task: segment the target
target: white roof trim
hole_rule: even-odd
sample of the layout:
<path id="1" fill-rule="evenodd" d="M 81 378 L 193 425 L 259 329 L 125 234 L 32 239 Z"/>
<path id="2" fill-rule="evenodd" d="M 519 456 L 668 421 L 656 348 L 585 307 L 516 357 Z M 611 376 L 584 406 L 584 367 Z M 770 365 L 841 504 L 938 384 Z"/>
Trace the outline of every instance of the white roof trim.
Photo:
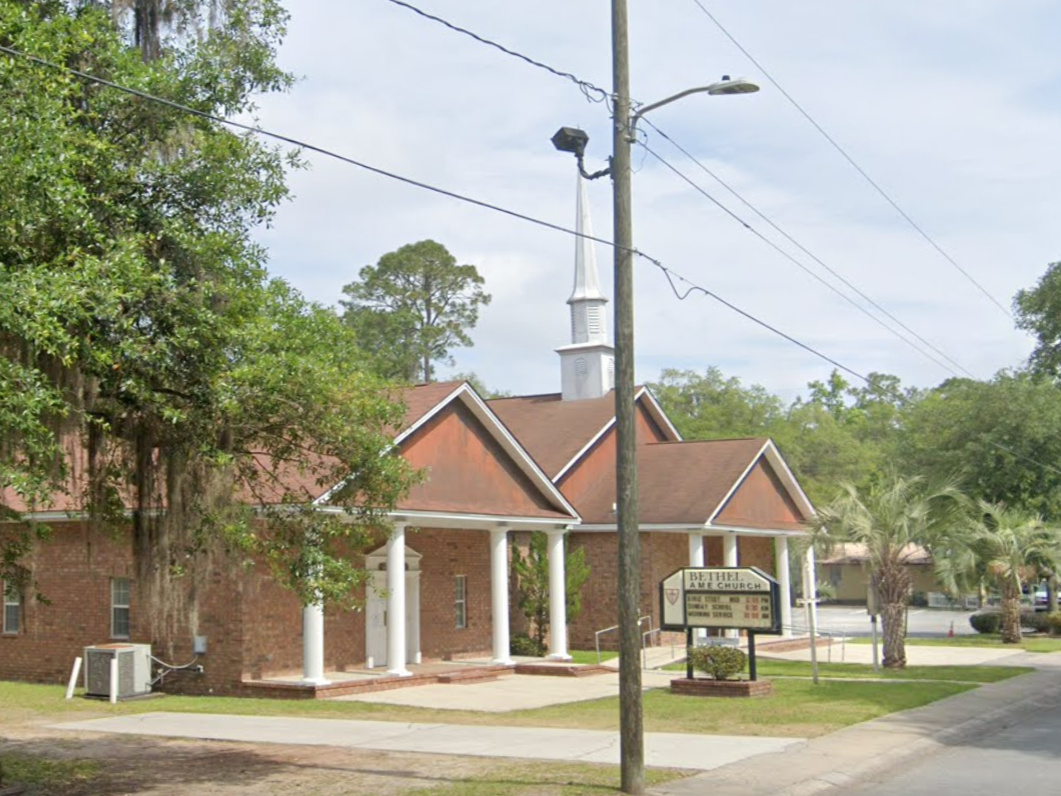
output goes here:
<path id="1" fill-rule="evenodd" d="M 763 446 L 752 458 L 748 465 L 708 518 L 707 525 L 713 525 L 715 519 L 721 512 L 737 490 L 743 483 L 753 468 L 757 465 L 761 458 L 765 456 L 774 467 L 775 472 L 785 486 L 790 496 L 805 515 L 809 517 L 816 514 L 813 506 L 800 486 L 775 445 L 771 439 L 767 439 Z"/>
<path id="2" fill-rule="evenodd" d="M 815 516 L 817 513 L 812 503 L 804 492 L 772 439 L 768 443 L 767 453 L 779 476 L 789 489 L 797 498 L 795 502 L 803 509 L 808 517 Z"/>
<path id="3" fill-rule="evenodd" d="M 616 418 L 613 416 L 574 456 L 552 479 L 554 483 L 562 478 L 564 474 L 589 451 L 616 423 Z"/>
<path id="4" fill-rule="evenodd" d="M 641 387 L 635 395 L 635 403 L 643 398 L 647 398 L 647 408 L 651 416 L 668 432 L 673 436 L 673 441 L 683 441 L 681 435 L 673 425 L 652 393 L 647 387 Z M 611 419 L 591 438 L 553 478 L 554 483 L 559 480 L 616 424 L 616 418 L 613 411 Z"/>
<path id="5" fill-rule="evenodd" d="M 462 382 L 407 429 L 396 437 L 394 443 L 395 448 L 422 427 L 457 398 L 483 423 L 494 438 L 515 462 L 521 471 L 543 492 L 549 495 L 561 509 L 571 514 L 571 521 L 579 522 L 580 518 L 577 512 L 548 477 L 471 386 L 468 382 Z M 329 489 L 314 501 L 317 506 L 326 503 L 331 494 L 343 485 L 339 484 Z"/>
<path id="6" fill-rule="evenodd" d="M 648 387 L 643 386 L 635 397 L 635 401 L 643 397 L 647 396 L 650 414 L 668 431 L 673 435 L 673 441 L 683 441 L 683 438 L 671 421 L 654 395 Z"/>
<path id="7" fill-rule="evenodd" d="M 798 537 L 805 536 L 808 532 L 803 530 L 783 529 L 757 529 L 727 525 L 713 525 L 705 529 L 705 535 L 721 536 L 732 535 L 755 537 Z"/>
<path id="8" fill-rule="evenodd" d="M 465 403 L 488 428 L 492 426 L 500 434 L 495 436 L 505 449 L 516 461 L 522 471 L 533 481 L 537 481 L 556 501 L 566 511 L 570 513 L 573 519 L 581 521 L 579 514 L 563 495 L 553 482 L 521 445 L 497 416 L 466 381 L 456 394 L 467 397 Z"/>
<path id="9" fill-rule="evenodd" d="M 408 428 L 395 437 L 394 444 L 398 445 L 424 425 L 437 414 L 459 394 L 468 387 L 467 382 L 462 382 L 451 393 L 441 400 L 433 407 Z"/>
<path id="10" fill-rule="evenodd" d="M 754 537 L 797 537 L 805 535 L 805 531 L 786 529 L 753 529 L 734 526 L 724 526 L 654 523 L 639 523 L 639 530 L 648 532 L 667 533 L 680 533 L 695 535 L 720 537 L 730 535 L 734 535 Z M 577 531 L 594 533 L 617 532 L 617 524 L 587 524 L 578 526 Z"/>
<path id="11" fill-rule="evenodd" d="M 431 523 L 443 523 L 467 529 L 466 525 L 478 525 L 488 529 L 511 527 L 567 529 L 580 525 L 580 519 L 550 518 L 475 514 L 469 513 L 423 511 L 406 511 L 396 510 L 387 514 L 395 524 L 404 524 L 415 527 L 433 527 Z"/>
<path id="12" fill-rule="evenodd" d="M 709 516 L 706 523 L 710 525 L 732 497 L 736 491 L 743 482 L 759 460 L 769 443 L 769 439 L 752 458 L 749 463 L 741 474 L 735 481 L 719 503 Z"/>

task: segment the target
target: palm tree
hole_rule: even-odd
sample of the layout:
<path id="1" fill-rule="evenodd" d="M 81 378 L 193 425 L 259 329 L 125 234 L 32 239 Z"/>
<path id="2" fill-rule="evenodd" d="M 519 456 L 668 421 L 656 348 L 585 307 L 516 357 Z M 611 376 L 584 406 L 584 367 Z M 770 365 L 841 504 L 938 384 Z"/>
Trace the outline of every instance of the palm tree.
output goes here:
<path id="1" fill-rule="evenodd" d="M 1045 572 L 1051 571 L 1057 556 L 1057 532 L 1047 528 L 1040 516 L 1001 504 L 980 501 L 979 508 L 983 516 L 972 541 L 971 550 L 979 569 L 996 582 L 1001 598 L 1002 620 L 1001 632 L 1003 643 L 1019 643 L 1021 638 L 1020 625 L 1020 601 L 1023 585 L 1039 578 Z"/>
<path id="2" fill-rule="evenodd" d="M 871 580 L 877 591 L 883 624 L 883 663 L 885 667 L 900 668 L 906 666 L 905 645 L 905 617 L 911 583 L 907 562 L 924 548 L 930 551 L 960 546 L 971 528 L 967 511 L 968 501 L 952 481 L 934 487 L 920 477 L 905 477 L 896 473 L 878 475 L 869 486 L 860 488 L 850 483 L 841 483 L 839 495 L 827 506 L 820 510 L 812 528 L 812 541 L 827 556 L 838 543 L 853 543 L 864 546 L 870 569 Z"/>

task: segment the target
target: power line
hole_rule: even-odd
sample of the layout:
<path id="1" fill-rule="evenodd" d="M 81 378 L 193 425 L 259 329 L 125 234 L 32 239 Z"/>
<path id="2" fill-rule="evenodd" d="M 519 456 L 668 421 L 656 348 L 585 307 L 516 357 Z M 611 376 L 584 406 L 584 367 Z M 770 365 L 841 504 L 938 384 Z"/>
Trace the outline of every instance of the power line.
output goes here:
<path id="1" fill-rule="evenodd" d="M 898 332 L 853 299 L 834 286 L 768 238 L 731 210 L 645 143 L 640 142 L 643 147 L 659 161 L 723 211 L 743 227 L 809 275 L 902 341 L 944 370 L 954 375 L 958 375 L 956 371 L 934 357 Z"/>
<path id="2" fill-rule="evenodd" d="M 758 60 L 754 58 L 706 7 L 700 0 L 692 0 L 699 8 L 714 24 L 755 66 L 769 81 L 796 109 L 876 191 L 883 198 L 888 202 L 912 228 L 1001 311 L 1012 320 L 1012 313 L 992 295 L 924 230 L 848 153 L 777 81 Z"/>
<path id="3" fill-rule="evenodd" d="M 508 55 L 522 60 L 531 65 L 549 72 L 554 75 L 569 80 L 577 85 L 588 100 L 595 102 L 606 102 L 610 96 L 608 92 L 587 81 L 582 80 L 571 73 L 561 71 L 541 62 L 506 47 L 498 43 L 423 10 L 402 0 L 386 0 L 393 4 L 406 9 L 420 16 L 443 25 L 453 31 L 472 38 L 480 43 L 498 50 Z"/>
<path id="4" fill-rule="evenodd" d="M 697 164 L 784 236 L 865 300 L 940 356 L 974 379 L 973 374 L 911 329 L 833 270 L 770 220 L 657 127 L 646 119 L 645 122 Z M 566 72 L 561 71 L 452 23 L 440 17 L 426 12 L 403 0 L 386 0 L 428 19 L 529 64 L 576 83 L 588 97 L 587 89 L 597 92 L 598 96 L 605 95 L 603 90 Z M 736 220 L 806 272 L 907 344 L 941 368 L 953 375 L 957 375 L 956 371 L 929 354 L 868 311 L 863 307 L 766 238 L 686 178 L 691 184 Z M 660 156 L 646 147 L 646 150 L 661 160 Z M 664 161 L 671 169 L 675 168 Z"/>
<path id="5" fill-rule="evenodd" d="M 276 140 L 329 157 L 379 175 L 469 204 L 516 218 L 532 224 L 605 245 L 613 249 L 620 248 L 612 241 L 589 235 L 506 208 L 432 185 L 382 169 L 289 136 L 273 132 L 259 127 L 230 120 L 160 97 L 1 45 L 0 51 L 14 57 L 22 58 L 58 71 L 65 72 L 87 81 L 212 122 Z M 684 300 L 693 292 L 700 292 L 757 324 L 850 374 L 868 383 L 869 379 L 810 346 L 779 330 L 722 298 L 708 289 L 694 283 L 663 265 L 661 261 L 635 248 L 625 250 L 653 264 L 663 272 L 678 300 Z M 672 277 L 691 286 L 684 294 L 678 293 Z"/>
<path id="6" fill-rule="evenodd" d="M 658 261 L 650 259 L 663 273 L 676 297 L 681 301 L 689 297 L 693 292 L 699 292 L 711 298 L 756 324 L 781 337 L 863 381 L 870 385 L 870 379 L 820 352 L 808 345 L 770 325 L 736 306 L 709 290 L 692 282 L 668 268 Z M 674 278 L 690 286 L 681 294 L 674 282 Z"/>
<path id="7" fill-rule="evenodd" d="M 766 223 L 815 262 L 877 310 L 933 351 L 970 377 L 975 378 L 974 374 L 908 326 L 851 282 L 828 265 L 752 204 L 741 194 L 691 153 L 644 116 L 641 121 L 646 124 L 715 180 Z M 781 252 L 797 265 L 845 299 L 852 300 L 785 253 Z M 864 312 L 891 332 L 909 344 L 910 342 L 862 308 L 858 308 Z M 941 365 L 945 369 L 956 375 L 953 370 Z M 742 220 L 736 219 L 743 225 L 750 229 Z M 940 363 L 932 358 L 936 365 Z M 918 348 L 919 353 L 925 353 Z M 713 197 L 707 196 L 714 202 Z"/>

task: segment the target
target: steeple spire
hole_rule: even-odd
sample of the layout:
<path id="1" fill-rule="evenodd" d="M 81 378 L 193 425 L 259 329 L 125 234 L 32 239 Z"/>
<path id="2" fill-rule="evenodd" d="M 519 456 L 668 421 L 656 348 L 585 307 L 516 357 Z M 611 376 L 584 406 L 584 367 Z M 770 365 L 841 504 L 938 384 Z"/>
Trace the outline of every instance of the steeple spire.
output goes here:
<path id="1" fill-rule="evenodd" d="M 589 208 L 586 181 L 579 174 L 577 184 L 576 229 L 580 236 L 576 239 L 574 287 L 568 302 L 571 316 L 571 344 L 557 350 L 561 357 L 562 373 L 562 396 L 564 400 L 573 400 L 602 397 L 614 387 L 614 348 L 609 344 L 605 310 L 607 300 L 601 289 L 595 251 Z"/>
<path id="2" fill-rule="evenodd" d="M 567 303 L 574 306 L 577 301 L 592 300 L 607 301 L 600 287 L 595 245 L 593 241 L 584 236 L 593 237 L 586 183 L 579 173 L 578 178 L 576 212 L 576 231 L 581 236 L 576 239 L 574 290 Z"/>

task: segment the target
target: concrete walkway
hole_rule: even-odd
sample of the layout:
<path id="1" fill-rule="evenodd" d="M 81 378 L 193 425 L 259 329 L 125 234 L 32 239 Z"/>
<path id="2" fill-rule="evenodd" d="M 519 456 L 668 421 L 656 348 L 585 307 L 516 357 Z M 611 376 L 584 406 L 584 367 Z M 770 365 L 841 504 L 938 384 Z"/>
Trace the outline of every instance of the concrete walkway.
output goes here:
<path id="1" fill-rule="evenodd" d="M 813 796 L 844 793 L 857 782 L 896 772 L 920 758 L 953 746 L 968 745 L 1034 710 L 1055 709 L 1061 702 L 1061 653 L 1042 654 L 1018 653 L 1007 659 L 1007 664 L 1036 666 L 1040 671 L 981 687 L 925 706 L 855 725 L 822 737 L 792 745 L 779 752 L 758 757 L 752 765 L 726 765 L 707 774 L 670 783 L 652 791 L 655 796 Z"/>
<path id="2" fill-rule="evenodd" d="M 664 796 L 801 796 L 823 793 L 885 770 L 894 770 L 910 759 L 950 745 L 966 743 L 1025 712 L 1061 699 L 1061 653 L 1037 654 L 974 648 L 908 647 L 910 663 L 968 664 L 975 662 L 1036 667 L 1037 672 L 979 688 L 920 708 L 883 717 L 814 740 L 659 733 L 645 734 L 647 765 L 712 772 L 669 784 L 654 792 Z M 57 727 L 68 730 L 252 742 L 338 746 L 390 751 L 608 763 L 619 763 L 618 732 L 563 729 L 403 723 L 397 722 L 160 713 L 63 723 Z M 435 708 L 498 712 L 612 696 L 618 692 L 616 673 L 579 678 L 509 675 L 494 682 L 424 686 L 355 697 L 359 699 Z M 675 672 L 643 672 L 644 687 L 665 687 Z M 849 649 L 869 650 L 868 646 L 850 645 Z M 803 652 L 776 655 L 798 658 Z"/>
<path id="3" fill-rule="evenodd" d="M 161 712 L 59 724 L 58 729 L 212 740 L 330 746 L 388 751 L 619 764 L 618 732 L 546 728 L 415 724 L 392 722 L 170 713 Z M 800 743 L 798 739 L 650 733 L 645 736 L 646 764 L 651 766 L 705 771 Z"/>

